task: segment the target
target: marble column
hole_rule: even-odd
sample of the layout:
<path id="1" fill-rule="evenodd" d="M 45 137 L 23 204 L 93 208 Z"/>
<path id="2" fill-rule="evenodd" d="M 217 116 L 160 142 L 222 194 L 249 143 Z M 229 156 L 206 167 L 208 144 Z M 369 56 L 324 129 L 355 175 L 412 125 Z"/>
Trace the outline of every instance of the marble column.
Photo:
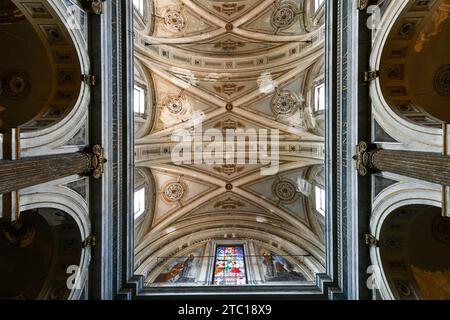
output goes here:
<path id="1" fill-rule="evenodd" d="M 100 178 L 103 172 L 103 164 L 106 160 L 103 155 L 103 150 L 100 145 L 95 145 L 92 149 L 82 152 L 24 158 L 15 160 L 0 160 L 0 194 L 8 193 L 35 185 L 47 182 L 75 174 L 91 174 L 96 178 Z"/>
<path id="2" fill-rule="evenodd" d="M 0 193 L 7 193 L 68 176 L 75 174 L 89 173 L 91 166 L 91 162 L 89 153 L 76 152 L 76 153 L 66 154 L 25 158 L 17 160 L 0 160 Z"/>
<path id="3" fill-rule="evenodd" d="M 364 176 L 372 172 L 385 171 L 438 184 L 445 186 L 450 186 L 450 156 L 434 153 L 412 151 L 390 150 L 379 149 L 374 145 L 368 144 L 361 141 L 357 147 L 357 151 L 355 157 L 357 168 L 360 174 Z"/>

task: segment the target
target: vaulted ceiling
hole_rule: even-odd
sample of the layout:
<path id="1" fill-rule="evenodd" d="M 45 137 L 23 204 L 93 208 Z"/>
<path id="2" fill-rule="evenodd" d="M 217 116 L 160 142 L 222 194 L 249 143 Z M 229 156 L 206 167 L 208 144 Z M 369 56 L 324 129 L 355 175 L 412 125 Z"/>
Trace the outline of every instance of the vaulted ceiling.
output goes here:
<path id="1" fill-rule="evenodd" d="M 156 264 L 155 257 L 176 254 L 188 244 L 227 237 L 238 239 L 254 239 L 275 247 L 285 253 L 294 255 L 303 250 L 312 256 L 308 266 L 315 272 L 321 271 L 325 263 L 323 217 L 314 210 L 312 185 L 323 185 L 324 135 L 324 114 L 313 109 L 313 87 L 323 80 L 323 13 L 312 7 L 314 1 L 206 0 L 156 0 L 146 2 L 143 16 L 136 12 L 135 34 L 136 82 L 146 90 L 146 106 L 144 115 L 136 119 L 135 163 L 137 170 L 136 181 L 147 186 L 146 212 L 136 223 L 136 266 L 139 273 L 148 274 Z M 191 131 L 193 118 L 201 118 L 203 131 L 210 129 L 278 129 L 280 133 L 280 167 L 277 174 L 266 176 L 261 175 L 262 164 L 189 164 L 177 165 L 172 162 L 171 153 L 176 143 L 171 140 L 172 132 L 181 128 Z"/>

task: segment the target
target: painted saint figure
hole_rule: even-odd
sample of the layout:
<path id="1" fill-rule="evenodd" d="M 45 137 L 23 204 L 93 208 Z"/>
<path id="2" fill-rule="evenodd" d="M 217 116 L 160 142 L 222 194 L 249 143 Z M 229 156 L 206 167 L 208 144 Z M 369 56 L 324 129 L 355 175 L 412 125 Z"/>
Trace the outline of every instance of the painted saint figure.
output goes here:
<path id="1" fill-rule="evenodd" d="M 191 282 L 194 280 L 191 278 L 189 278 L 190 271 L 195 257 L 192 253 L 185 261 L 176 263 L 177 264 L 173 265 L 169 271 L 165 273 L 161 273 L 155 280 L 154 282 L 157 283 L 175 282 L 180 283 L 187 282 Z"/>

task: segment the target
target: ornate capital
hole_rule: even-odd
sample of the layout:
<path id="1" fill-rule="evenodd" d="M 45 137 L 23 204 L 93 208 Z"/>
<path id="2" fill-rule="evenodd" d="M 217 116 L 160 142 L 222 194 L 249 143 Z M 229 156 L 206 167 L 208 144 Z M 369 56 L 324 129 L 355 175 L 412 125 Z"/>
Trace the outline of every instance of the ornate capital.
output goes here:
<path id="1" fill-rule="evenodd" d="M 367 9 L 369 5 L 377 5 L 377 2 L 373 0 L 358 0 L 357 3 L 358 10 L 365 10 Z"/>
<path id="2" fill-rule="evenodd" d="M 97 179 L 101 178 L 104 171 L 104 165 L 107 161 L 107 160 L 104 155 L 104 149 L 99 145 L 94 145 L 90 151 L 86 152 L 89 160 L 89 167 L 86 171 L 88 172 L 86 173 L 91 173 L 94 178 Z"/>
<path id="3" fill-rule="evenodd" d="M 366 82 L 370 82 L 376 79 L 380 76 L 380 72 L 377 70 L 373 71 L 368 71 L 364 72 L 363 77 L 363 81 Z"/>
<path id="4" fill-rule="evenodd" d="M 96 237 L 93 235 L 91 235 L 85 239 L 82 243 L 82 248 L 93 247 L 96 245 Z"/>
<path id="5" fill-rule="evenodd" d="M 356 147 L 356 153 L 353 159 L 356 160 L 356 168 L 361 176 L 365 176 L 369 173 L 373 173 L 379 170 L 374 166 L 372 159 L 375 153 L 382 149 L 377 148 L 374 144 L 369 144 L 363 141 L 361 141 Z"/>
<path id="6" fill-rule="evenodd" d="M 82 0 L 82 4 L 84 9 L 89 12 L 94 13 L 99 15 L 103 13 L 104 0 Z"/>
<path id="7" fill-rule="evenodd" d="M 365 234 L 364 237 L 365 244 L 368 245 L 379 247 L 379 240 L 375 238 L 376 237 L 370 234 Z"/>

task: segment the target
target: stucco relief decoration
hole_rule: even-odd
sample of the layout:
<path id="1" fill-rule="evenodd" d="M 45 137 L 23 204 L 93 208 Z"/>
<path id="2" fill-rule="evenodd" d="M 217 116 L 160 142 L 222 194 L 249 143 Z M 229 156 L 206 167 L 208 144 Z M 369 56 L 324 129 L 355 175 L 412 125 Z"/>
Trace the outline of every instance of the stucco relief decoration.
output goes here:
<path id="1" fill-rule="evenodd" d="M 279 201 L 288 202 L 294 200 L 297 193 L 297 189 L 295 185 L 291 182 L 286 180 L 281 180 L 283 181 L 276 182 L 273 187 L 274 194 L 281 200 Z"/>
<path id="2" fill-rule="evenodd" d="M 227 199 L 220 201 L 214 204 L 214 208 L 220 208 L 224 210 L 235 210 L 239 208 L 245 207 L 245 204 L 242 202 L 238 200 L 235 200 L 230 197 L 227 198 Z"/>
<path id="3" fill-rule="evenodd" d="M 175 8 L 165 8 L 162 14 L 164 25 L 169 31 L 177 33 L 184 31 L 186 27 L 186 20 L 180 9 Z"/>
<path id="4" fill-rule="evenodd" d="M 245 7 L 245 5 L 241 5 L 236 3 L 223 3 L 219 5 L 214 5 L 213 7 L 217 12 L 226 14 L 227 16 L 231 16 L 242 11 Z"/>
<path id="5" fill-rule="evenodd" d="M 280 5 L 276 8 L 276 9 L 272 15 L 271 20 L 272 26 L 273 26 L 277 29 L 286 29 L 292 26 L 295 22 L 298 13 L 296 8 L 294 4 L 290 3 L 284 3 Z"/>
<path id="6" fill-rule="evenodd" d="M 219 48 L 225 51 L 234 51 L 238 49 L 239 48 L 245 47 L 245 43 L 244 43 L 240 41 L 235 41 L 231 39 L 227 39 L 227 40 L 219 42 L 215 44 L 214 45 L 215 48 Z"/>
<path id="7" fill-rule="evenodd" d="M 215 88 L 216 92 L 226 94 L 227 96 L 231 96 L 235 94 L 240 92 L 245 89 L 245 86 L 240 86 L 234 83 L 225 83 L 220 86 L 214 86 L 214 90 Z"/>
<path id="8" fill-rule="evenodd" d="M 192 117 L 193 107 L 185 97 L 181 95 L 173 96 L 175 95 L 169 95 L 163 99 L 162 108 L 160 119 L 167 126 L 169 126 L 186 121 Z"/>
<path id="9" fill-rule="evenodd" d="M 237 173 L 241 173 L 245 168 L 244 166 L 239 166 L 235 164 L 224 164 L 220 166 L 214 166 L 213 169 L 217 172 L 225 174 L 229 176 L 230 176 Z"/>
<path id="10" fill-rule="evenodd" d="M 175 98 L 170 98 L 167 104 L 166 103 L 166 107 L 171 114 L 178 115 L 183 113 L 186 111 L 184 107 L 184 103 L 182 98 L 180 97 L 173 97 Z"/>
<path id="11" fill-rule="evenodd" d="M 402 297 L 411 297 L 413 293 L 412 292 L 409 284 L 404 281 L 400 280 L 396 280 L 398 281 L 394 281 L 397 289 L 399 293 Z"/>
<path id="12" fill-rule="evenodd" d="M 166 185 L 163 189 L 163 195 L 164 199 L 168 202 L 176 202 L 182 199 L 185 193 L 186 188 L 183 183 L 177 182 L 171 182 Z"/>
<path id="13" fill-rule="evenodd" d="M 438 69 L 435 76 L 434 83 L 435 90 L 441 95 L 450 97 L 450 65 L 446 65 Z"/>
<path id="14" fill-rule="evenodd" d="M 57 25 L 47 25 L 42 27 L 46 35 L 48 41 L 50 45 L 60 44 L 64 42 L 65 41 L 64 37 L 62 33 Z"/>
<path id="15" fill-rule="evenodd" d="M 294 114 L 298 110 L 299 106 L 299 101 L 292 92 L 288 91 L 279 91 L 273 98 L 271 103 L 272 107 L 272 111 L 279 116 L 289 116 Z"/>
<path id="16" fill-rule="evenodd" d="M 25 71 L 12 70 L 14 71 L 9 71 L 5 73 L 0 76 L 0 95 L 2 95 L 9 99 L 18 100 L 26 98 L 30 92 L 31 86 L 31 81 L 29 76 Z"/>
<path id="17" fill-rule="evenodd" d="M 406 22 L 400 27 L 399 32 L 398 31 L 399 36 L 404 37 L 409 37 L 412 33 L 413 32 L 415 27 L 415 23 L 413 22 Z"/>

